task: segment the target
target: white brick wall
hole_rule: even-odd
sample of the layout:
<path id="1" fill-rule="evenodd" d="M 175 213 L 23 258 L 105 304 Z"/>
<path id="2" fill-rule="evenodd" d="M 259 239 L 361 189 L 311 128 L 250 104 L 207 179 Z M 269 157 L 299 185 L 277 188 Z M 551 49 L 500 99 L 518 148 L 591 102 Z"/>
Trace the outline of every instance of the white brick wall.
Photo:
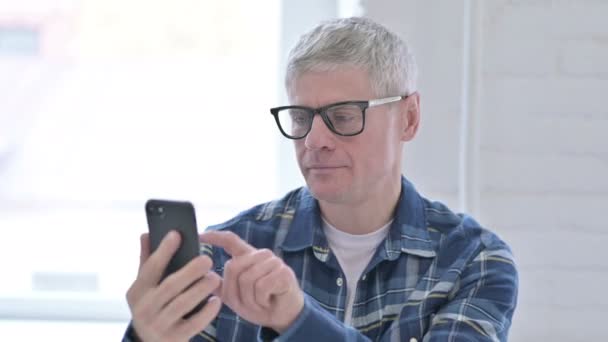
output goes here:
<path id="1" fill-rule="evenodd" d="M 479 141 L 473 148 L 479 157 L 471 173 L 477 175 L 479 206 L 474 214 L 481 222 L 501 235 L 513 247 L 520 269 L 520 298 L 511 333 L 510 341 L 608 341 L 605 319 L 608 315 L 608 221 L 604 218 L 608 212 L 608 1 L 590 0 L 472 0 L 471 22 L 473 34 L 482 39 L 473 40 L 471 55 L 481 58 L 470 71 L 479 84 L 474 100 L 471 128 L 479 127 Z M 440 197 L 447 196 L 453 206 L 458 190 L 458 126 L 462 89 L 460 80 L 466 71 L 462 66 L 465 1 L 443 0 L 368 0 L 362 2 L 368 15 L 403 35 L 414 47 L 420 66 L 423 124 L 418 140 L 406 150 L 406 172 L 424 192 Z M 452 158 L 440 159 L 443 153 L 453 153 Z"/>
<path id="2" fill-rule="evenodd" d="M 458 162 L 458 134 L 460 98 L 460 86 L 462 75 L 462 33 L 450 26 L 440 24 L 445 22 L 462 21 L 462 12 L 460 3 L 452 1 L 402 1 L 371 0 L 362 2 L 368 16 L 376 19 L 399 32 L 414 49 L 419 68 L 426 76 L 419 79 L 419 91 L 421 95 L 421 107 L 425 114 L 420 127 L 418 137 L 405 148 L 404 168 L 408 177 L 417 180 L 416 185 L 419 190 L 434 197 L 441 198 L 449 205 L 457 206 Z M 435 143 L 440 136 L 444 144 Z"/>

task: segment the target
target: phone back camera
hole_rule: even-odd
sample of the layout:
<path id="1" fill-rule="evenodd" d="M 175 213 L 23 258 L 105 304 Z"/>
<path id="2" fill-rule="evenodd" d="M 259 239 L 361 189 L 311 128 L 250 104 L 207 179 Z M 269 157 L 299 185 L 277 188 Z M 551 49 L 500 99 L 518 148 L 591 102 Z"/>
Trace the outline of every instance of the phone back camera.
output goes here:
<path id="1" fill-rule="evenodd" d="M 154 216 L 158 216 L 163 217 L 164 215 L 164 208 L 161 206 L 149 205 L 147 209 L 150 215 Z"/>

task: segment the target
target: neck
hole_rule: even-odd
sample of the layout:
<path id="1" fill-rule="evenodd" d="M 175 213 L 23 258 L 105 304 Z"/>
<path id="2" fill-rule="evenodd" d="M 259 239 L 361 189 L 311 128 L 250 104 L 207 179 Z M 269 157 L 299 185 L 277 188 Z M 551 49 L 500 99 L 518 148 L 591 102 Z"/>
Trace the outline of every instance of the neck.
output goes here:
<path id="1" fill-rule="evenodd" d="M 331 225 L 342 231 L 352 234 L 365 234 L 373 232 L 383 227 L 393 216 L 401 191 L 401 179 L 399 175 L 396 181 L 391 182 L 374 193 L 367 193 L 364 200 L 348 203 L 333 203 L 325 201 L 319 201 L 320 209 L 323 216 Z"/>

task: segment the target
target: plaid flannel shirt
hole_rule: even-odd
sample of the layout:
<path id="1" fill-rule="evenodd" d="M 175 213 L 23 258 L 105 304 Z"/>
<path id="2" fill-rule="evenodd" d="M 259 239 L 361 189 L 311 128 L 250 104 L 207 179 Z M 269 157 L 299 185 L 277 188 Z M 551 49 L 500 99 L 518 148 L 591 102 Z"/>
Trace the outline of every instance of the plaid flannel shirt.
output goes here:
<path id="1" fill-rule="evenodd" d="M 281 199 L 254 207 L 229 221 L 208 229 L 232 231 L 254 247 L 271 249 L 294 270 L 305 296 L 304 308 L 291 327 L 280 336 L 270 329 L 257 326 L 245 321 L 224 305 L 216 319 L 204 330 L 190 341 L 251 341 L 255 340 L 310 341 L 506 341 L 508 332 L 516 305 L 518 282 L 517 271 L 509 247 L 494 234 L 483 228 L 469 216 L 454 213 L 441 203 L 428 201 L 419 195 L 410 182 L 402 177 L 402 189 L 388 237 L 379 246 L 358 282 L 352 314 L 351 326 L 343 325 L 346 302 L 346 279 L 336 258 L 330 249 L 322 228 L 318 203 L 306 188 L 294 190 Z M 231 257 L 222 250 L 201 244 L 201 252 L 209 254 L 214 262 L 215 272 L 222 276 L 224 263 Z M 123 341 L 130 341 L 132 332 L 129 328 Z"/>

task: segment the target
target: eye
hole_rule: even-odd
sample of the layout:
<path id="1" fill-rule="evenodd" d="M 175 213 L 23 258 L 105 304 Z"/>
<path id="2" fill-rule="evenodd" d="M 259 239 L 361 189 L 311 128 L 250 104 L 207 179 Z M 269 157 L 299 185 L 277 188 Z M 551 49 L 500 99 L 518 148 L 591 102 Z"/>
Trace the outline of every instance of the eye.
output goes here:
<path id="1" fill-rule="evenodd" d="M 335 113 L 332 117 L 333 121 L 337 122 L 338 123 L 346 123 L 355 119 L 355 115 L 351 113 L 343 113 L 345 114 L 339 113 Z"/>
<path id="2" fill-rule="evenodd" d="M 362 117 L 362 113 L 361 109 L 357 106 L 353 105 L 345 105 L 332 108 L 327 113 L 330 118 L 330 120 L 336 124 L 346 124 L 358 120 Z"/>
<path id="3" fill-rule="evenodd" d="M 305 125 L 310 120 L 310 116 L 308 112 L 301 110 L 290 110 L 290 116 L 293 123 L 299 125 Z"/>

